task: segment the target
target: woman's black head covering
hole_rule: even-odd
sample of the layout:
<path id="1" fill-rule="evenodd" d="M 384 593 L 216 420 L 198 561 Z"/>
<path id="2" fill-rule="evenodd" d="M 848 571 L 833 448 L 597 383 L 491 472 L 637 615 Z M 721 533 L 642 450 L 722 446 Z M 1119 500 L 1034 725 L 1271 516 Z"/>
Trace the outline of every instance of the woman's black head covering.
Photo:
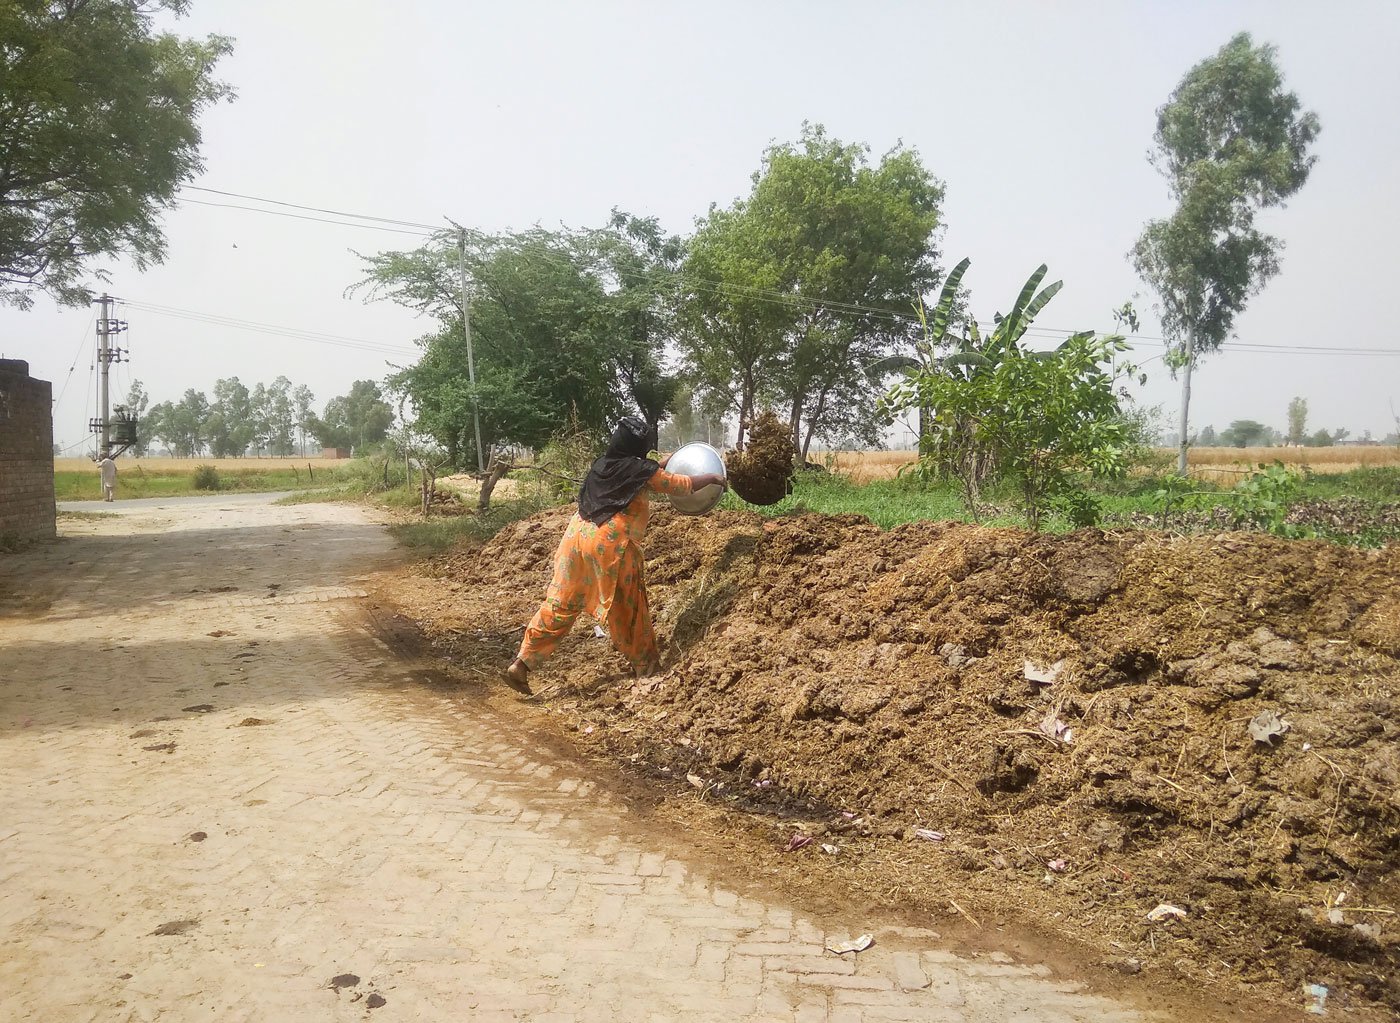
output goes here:
<path id="1" fill-rule="evenodd" d="M 629 417 L 622 420 L 613 433 L 605 453 L 593 463 L 580 491 L 578 500 L 580 516 L 596 525 L 601 525 L 626 508 L 660 468 L 658 463 L 645 458 L 656 444 L 655 432 L 641 418 Z"/>

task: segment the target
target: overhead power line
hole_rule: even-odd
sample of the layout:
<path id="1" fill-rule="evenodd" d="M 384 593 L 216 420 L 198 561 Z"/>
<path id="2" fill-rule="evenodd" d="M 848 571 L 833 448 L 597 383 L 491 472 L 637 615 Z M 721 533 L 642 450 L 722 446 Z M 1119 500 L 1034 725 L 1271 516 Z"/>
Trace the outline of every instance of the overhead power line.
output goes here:
<path id="1" fill-rule="evenodd" d="M 340 226 L 358 227 L 428 238 L 447 229 L 415 221 L 331 209 L 192 185 L 185 189 L 351 219 L 333 220 L 254 207 L 189 199 L 181 201 L 204 206 L 227 208 Z M 860 304 L 695 277 L 679 271 L 687 285 L 697 290 L 804 308 L 820 308 L 840 312 L 877 317 L 893 322 L 912 322 L 918 319 L 916 312 Z M 1320 354 L 1400 356 L 1400 349 L 1381 349 L 1358 346 L 1328 346 L 1230 342 L 1221 350 L 1252 352 L 1264 354 Z M 1029 335 L 1042 338 L 1066 338 L 1080 331 L 1034 325 L 1026 330 Z M 1124 334 L 1126 340 L 1167 348 L 1172 345 L 1164 337 L 1141 334 Z M 612 271 L 635 280 L 652 280 L 671 271 L 628 271 L 613 267 Z M 994 329 L 994 321 L 976 321 L 979 327 Z M 567 259 L 544 256 L 558 265 L 566 265 Z M 399 225 L 387 227 L 373 225 Z"/>
<path id="2" fill-rule="evenodd" d="M 83 333 L 72 363 L 57 397 L 53 400 L 55 407 L 61 402 L 76 369 L 76 365 L 85 349 L 91 341 L 91 331 L 95 321 L 95 312 L 89 319 L 83 329 Z"/>
<path id="3" fill-rule="evenodd" d="M 276 210 L 261 209 L 256 207 L 186 198 L 181 200 L 182 203 L 202 206 L 240 210 L 320 223 L 400 234 L 404 234 L 422 238 L 432 237 L 428 232 L 382 226 L 372 223 L 360 223 L 309 216 Z"/>
<path id="4" fill-rule="evenodd" d="M 361 220 L 373 221 L 405 227 L 421 228 L 434 232 L 444 229 L 441 226 L 397 219 L 358 214 L 349 212 L 299 204 L 278 200 L 197 186 L 187 185 L 186 190 L 198 191 L 217 195 L 307 211 L 327 214 Z"/>
<path id="5" fill-rule="evenodd" d="M 127 307 L 150 314 L 180 319 L 292 339 L 373 353 L 406 356 L 419 354 L 415 348 L 378 341 L 255 321 L 212 313 L 166 306 L 134 300 L 123 300 Z"/>

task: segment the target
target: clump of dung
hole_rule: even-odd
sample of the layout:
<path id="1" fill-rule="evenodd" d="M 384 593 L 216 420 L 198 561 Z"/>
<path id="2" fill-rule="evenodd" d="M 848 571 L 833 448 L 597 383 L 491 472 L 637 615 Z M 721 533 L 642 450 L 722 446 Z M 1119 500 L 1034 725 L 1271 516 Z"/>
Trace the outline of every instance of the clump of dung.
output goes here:
<path id="1" fill-rule="evenodd" d="M 765 410 L 751 423 L 747 445 L 742 452 L 731 451 L 726 456 L 726 469 L 730 488 L 746 502 L 757 505 L 775 505 L 792 492 L 796 455 L 789 427 L 772 410 Z"/>

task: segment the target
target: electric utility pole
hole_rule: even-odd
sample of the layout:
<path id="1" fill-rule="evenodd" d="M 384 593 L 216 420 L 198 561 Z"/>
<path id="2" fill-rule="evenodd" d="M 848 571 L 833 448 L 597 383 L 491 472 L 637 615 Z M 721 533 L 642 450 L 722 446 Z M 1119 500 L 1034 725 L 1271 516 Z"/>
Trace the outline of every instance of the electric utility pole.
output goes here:
<path id="1" fill-rule="evenodd" d="M 460 287 L 469 380 L 472 392 L 472 402 L 476 447 L 479 471 L 484 474 L 486 470 L 485 453 L 483 449 L 472 345 L 469 318 L 469 306 L 465 263 L 466 237 L 465 229 L 458 226 L 459 267 Z"/>
<path id="2" fill-rule="evenodd" d="M 112 448 L 109 378 L 111 363 L 121 361 L 123 350 L 109 339 L 127 329 L 127 324 L 111 317 L 112 307 L 116 300 L 104 293 L 98 301 L 102 307 L 95 326 L 98 338 L 99 401 L 101 418 L 90 420 L 90 430 L 100 436 L 99 457 L 108 457 Z"/>

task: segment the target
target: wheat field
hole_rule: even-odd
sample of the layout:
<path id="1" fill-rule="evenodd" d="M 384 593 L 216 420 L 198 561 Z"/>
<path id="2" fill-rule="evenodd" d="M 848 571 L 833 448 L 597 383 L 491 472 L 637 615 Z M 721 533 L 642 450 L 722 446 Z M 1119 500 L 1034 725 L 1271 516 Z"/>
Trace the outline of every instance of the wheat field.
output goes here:
<path id="1" fill-rule="evenodd" d="M 1306 466 L 1316 473 L 1342 473 L 1365 467 L 1400 465 L 1400 447 L 1390 445 L 1342 446 L 1307 448 L 1289 447 L 1198 447 L 1190 449 L 1189 460 L 1192 476 L 1212 483 L 1229 484 L 1263 464 L 1279 461 L 1290 466 Z M 853 451 L 813 452 L 808 459 L 846 476 L 858 483 L 894 478 L 902 468 L 915 460 L 915 451 Z M 1164 465 L 1175 465 L 1176 449 L 1158 448 L 1157 452 Z"/>
<path id="2" fill-rule="evenodd" d="M 199 465 L 211 465 L 220 471 L 257 471 L 303 469 L 309 462 L 315 469 L 349 465 L 350 459 L 326 459 L 318 457 L 262 458 L 257 457 L 235 458 L 178 458 L 156 457 L 137 458 L 123 456 L 118 459 L 119 472 L 141 471 L 163 475 L 185 473 L 192 473 Z M 55 472 L 98 472 L 97 464 L 86 458 L 55 458 Z"/>

